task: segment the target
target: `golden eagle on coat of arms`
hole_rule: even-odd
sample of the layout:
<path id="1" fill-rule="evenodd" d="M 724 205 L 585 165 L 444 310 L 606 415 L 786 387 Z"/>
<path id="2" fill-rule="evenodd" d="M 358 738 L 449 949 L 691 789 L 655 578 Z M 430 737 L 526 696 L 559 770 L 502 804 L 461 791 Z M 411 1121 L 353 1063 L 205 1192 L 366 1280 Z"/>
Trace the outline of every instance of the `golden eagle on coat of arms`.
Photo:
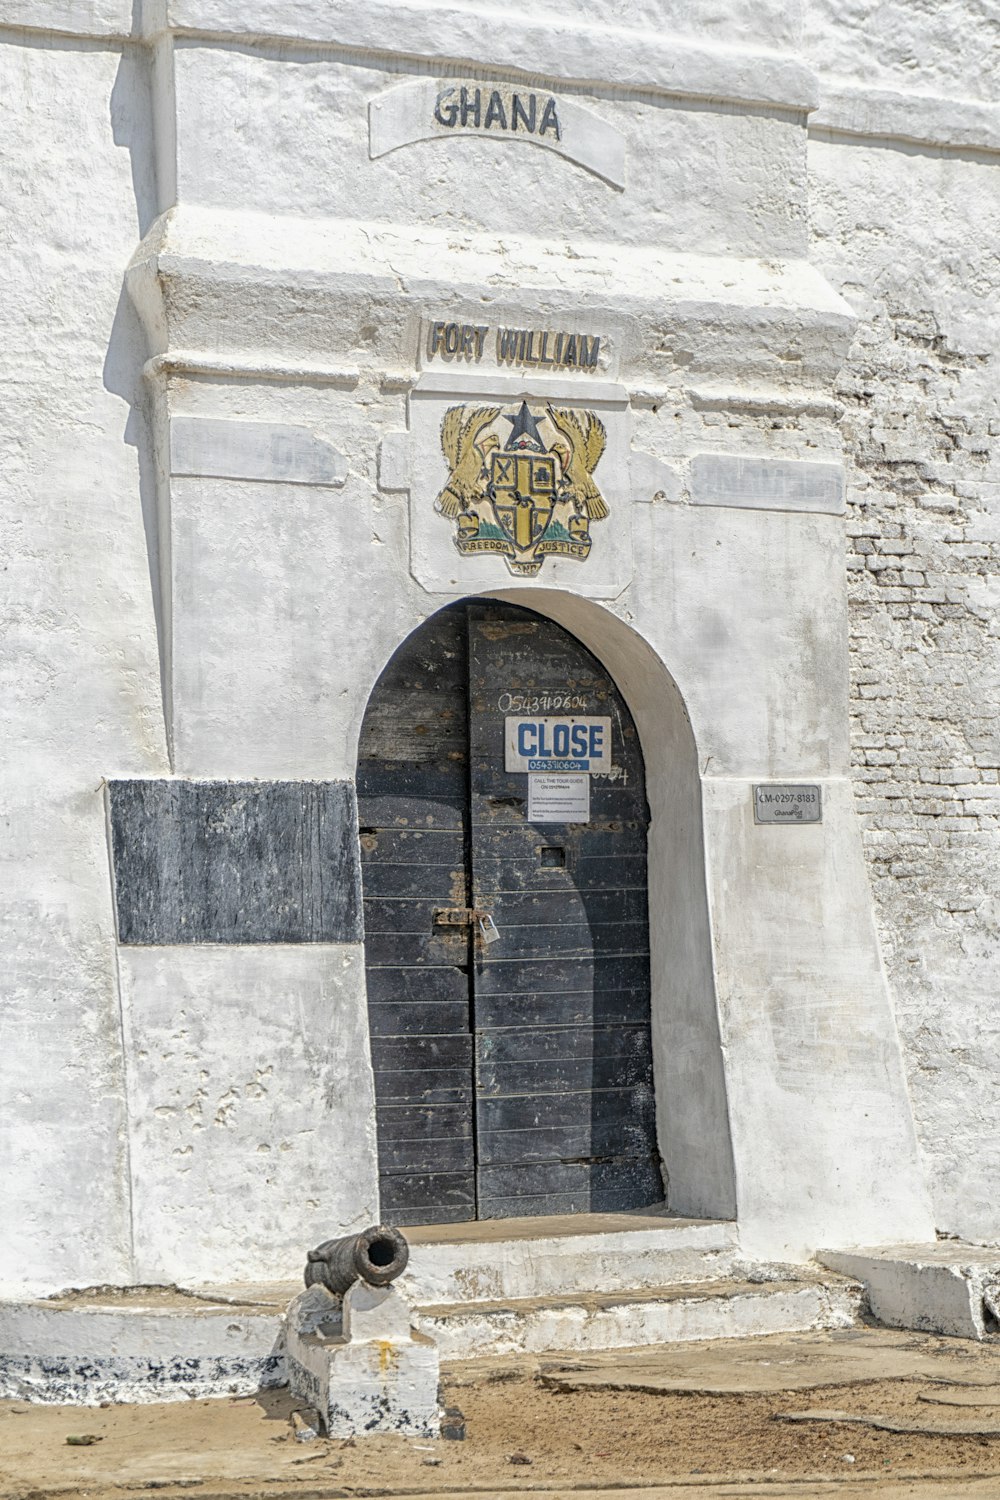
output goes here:
<path id="1" fill-rule="evenodd" d="M 607 504 L 592 476 L 606 446 L 605 426 L 592 411 L 543 405 L 532 406 L 524 399 L 519 406 L 461 405 L 447 409 L 442 424 L 441 441 L 450 474 L 435 503 L 440 514 L 457 523 L 455 543 L 462 554 L 493 553 L 502 555 L 514 575 L 535 576 L 548 554 L 585 560 L 591 551 L 590 525 L 609 516 Z"/>

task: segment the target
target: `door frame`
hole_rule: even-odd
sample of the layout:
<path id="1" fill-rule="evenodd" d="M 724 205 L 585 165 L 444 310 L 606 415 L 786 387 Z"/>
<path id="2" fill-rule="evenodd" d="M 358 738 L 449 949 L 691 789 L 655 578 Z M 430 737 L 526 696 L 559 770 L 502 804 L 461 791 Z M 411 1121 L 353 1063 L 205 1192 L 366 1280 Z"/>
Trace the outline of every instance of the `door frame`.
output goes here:
<path id="1" fill-rule="evenodd" d="M 667 1205 L 675 1214 L 731 1220 L 736 1215 L 736 1184 L 715 984 L 712 935 L 707 890 L 701 790 L 697 749 L 689 715 L 674 677 L 646 640 L 602 605 L 565 591 L 535 588 L 488 589 L 462 598 L 467 602 L 500 601 L 520 605 L 554 621 L 587 648 L 608 672 L 632 713 L 644 758 L 650 818 L 647 843 L 651 977 L 651 1024 L 658 1149 L 664 1162 Z M 396 641 L 380 665 L 359 708 L 357 734 L 380 674 L 400 645 L 434 613 L 433 609 Z M 462 601 L 449 598 L 440 607 Z"/>

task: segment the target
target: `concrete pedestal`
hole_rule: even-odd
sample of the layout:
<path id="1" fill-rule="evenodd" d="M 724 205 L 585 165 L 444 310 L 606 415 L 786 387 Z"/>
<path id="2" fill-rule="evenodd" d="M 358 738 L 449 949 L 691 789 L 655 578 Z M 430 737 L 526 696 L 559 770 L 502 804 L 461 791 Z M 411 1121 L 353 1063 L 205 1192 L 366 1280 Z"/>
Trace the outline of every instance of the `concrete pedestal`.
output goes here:
<path id="1" fill-rule="evenodd" d="M 409 1436 L 438 1437 L 441 1428 L 438 1399 L 439 1356 L 436 1344 L 427 1336 L 411 1330 L 411 1307 L 393 1287 L 374 1288 L 358 1281 L 343 1297 L 343 1303 L 320 1286 L 311 1287 L 292 1302 L 287 1319 L 289 1385 L 292 1392 L 316 1409 L 328 1436 L 341 1437 L 388 1431 Z"/>

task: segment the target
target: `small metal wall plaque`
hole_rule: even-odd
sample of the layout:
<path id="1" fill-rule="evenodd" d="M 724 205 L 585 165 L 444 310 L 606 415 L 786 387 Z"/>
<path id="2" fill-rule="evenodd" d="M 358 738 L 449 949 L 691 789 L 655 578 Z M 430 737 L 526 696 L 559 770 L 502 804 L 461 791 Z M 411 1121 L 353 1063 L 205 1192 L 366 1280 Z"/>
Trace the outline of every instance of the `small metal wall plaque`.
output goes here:
<path id="1" fill-rule="evenodd" d="M 759 824 L 802 824 L 822 822 L 822 799 L 820 786 L 808 784 L 766 784 L 753 786 L 755 822 Z"/>

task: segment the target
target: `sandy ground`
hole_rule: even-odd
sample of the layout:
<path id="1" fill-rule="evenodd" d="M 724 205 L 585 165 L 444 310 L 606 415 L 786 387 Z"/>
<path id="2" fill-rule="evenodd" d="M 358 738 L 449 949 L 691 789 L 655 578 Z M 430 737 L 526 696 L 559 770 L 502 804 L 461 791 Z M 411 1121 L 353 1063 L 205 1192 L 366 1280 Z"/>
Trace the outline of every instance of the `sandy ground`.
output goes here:
<path id="1" fill-rule="evenodd" d="M 6 1500 L 76 1495 L 102 1500 L 157 1495 L 199 1500 L 362 1495 L 503 1495 L 533 1491 L 548 1500 L 585 1493 L 595 1500 L 635 1488 L 648 1500 L 664 1495 L 864 1496 L 1000 1500 L 1000 1350 L 957 1341 L 870 1330 L 672 1347 L 574 1359 L 557 1357 L 453 1366 L 447 1372 L 443 1397 L 466 1417 L 466 1441 L 377 1438 L 298 1441 L 289 1417 L 295 1405 L 283 1390 L 246 1398 L 95 1409 L 0 1403 L 0 1495 Z M 98 1439 L 86 1446 L 66 1442 L 84 1435 Z M 888 1432 L 871 1421 L 914 1429 Z"/>

